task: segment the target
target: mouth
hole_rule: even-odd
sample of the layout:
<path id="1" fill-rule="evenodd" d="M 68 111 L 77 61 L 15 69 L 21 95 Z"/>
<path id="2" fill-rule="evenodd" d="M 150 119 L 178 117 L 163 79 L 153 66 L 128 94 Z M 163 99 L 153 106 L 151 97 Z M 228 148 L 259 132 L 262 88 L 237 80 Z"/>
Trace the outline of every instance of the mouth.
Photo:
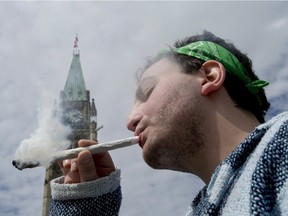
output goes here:
<path id="1" fill-rule="evenodd" d="M 135 133 L 134 134 L 135 136 L 139 136 L 139 140 L 138 143 L 141 148 L 143 148 L 144 145 L 146 140 L 145 140 L 143 132 L 144 132 L 144 129 L 136 129 Z"/>
<path id="2" fill-rule="evenodd" d="M 145 143 L 144 138 L 142 133 L 140 133 L 139 136 L 139 143 L 138 143 L 141 148 L 143 148 L 143 147 Z"/>

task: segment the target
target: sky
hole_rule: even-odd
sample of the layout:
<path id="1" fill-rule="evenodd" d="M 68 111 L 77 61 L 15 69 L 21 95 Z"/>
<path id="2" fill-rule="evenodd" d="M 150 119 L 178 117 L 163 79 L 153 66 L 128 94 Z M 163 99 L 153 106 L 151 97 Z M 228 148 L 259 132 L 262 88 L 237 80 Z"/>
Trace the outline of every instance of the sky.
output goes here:
<path id="1" fill-rule="evenodd" d="M 135 74 L 145 63 L 148 57 L 156 54 L 160 50 L 172 44 L 178 39 L 201 33 L 204 29 L 232 42 L 252 59 L 255 70 L 259 77 L 271 83 L 266 89 L 267 97 L 272 103 L 271 110 L 268 114 L 267 119 L 274 115 L 287 109 L 288 51 L 288 2 L 265 1 L 229 1 L 208 1 L 158 1 L 114 1 L 101 2 L 95 1 L 47 1 L 43 2 L 33 1 L 9 1 L 0 3 L 0 102 L 0 159 L 1 165 L 0 186 L 0 215 L 10 216 L 41 215 L 43 188 L 45 169 L 41 167 L 19 171 L 11 165 L 15 152 L 22 140 L 30 136 L 38 126 L 38 115 L 42 106 L 50 106 L 54 100 L 59 100 L 59 93 L 64 87 L 72 59 L 73 44 L 76 34 L 79 40 L 80 59 L 87 89 L 95 100 L 98 113 L 98 126 L 105 126 L 99 131 L 98 138 L 99 142 L 125 138 L 134 134 L 126 129 L 126 120 L 134 101 L 134 92 L 137 86 Z M 203 182 L 195 175 L 162 170 L 153 170 L 143 161 L 141 150 L 138 146 L 111 151 L 115 163 L 122 171 L 123 204 L 119 215 L 132 216 L 165 215 L 169 216 L 182 215 L 197 193 L 203 186 Z"/>

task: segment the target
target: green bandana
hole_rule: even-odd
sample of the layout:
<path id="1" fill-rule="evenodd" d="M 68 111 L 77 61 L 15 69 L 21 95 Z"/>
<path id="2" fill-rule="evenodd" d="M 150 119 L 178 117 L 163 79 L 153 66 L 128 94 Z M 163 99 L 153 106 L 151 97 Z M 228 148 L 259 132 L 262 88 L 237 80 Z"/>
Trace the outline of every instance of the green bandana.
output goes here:
<path id="1" fill-rule="evenodd" d="M 204 61 L 213 60 L 220 62 L 225 68 L 228 71 L 240 79 L 246 84 L 246 88 L 253 94 L 257 96 L 258 90 L 268 85 L 269 83 L 263 80 L 257 80 L 253 81 L 248 77 L 245 69 L 236 57 L 229 51 L 223 47 L 215 43 L 208 41 L 197 41 L 199 42 L 194 42 L 179 48 L 176 48 L 175 51 L 180 54 L 191 56 Z"/>

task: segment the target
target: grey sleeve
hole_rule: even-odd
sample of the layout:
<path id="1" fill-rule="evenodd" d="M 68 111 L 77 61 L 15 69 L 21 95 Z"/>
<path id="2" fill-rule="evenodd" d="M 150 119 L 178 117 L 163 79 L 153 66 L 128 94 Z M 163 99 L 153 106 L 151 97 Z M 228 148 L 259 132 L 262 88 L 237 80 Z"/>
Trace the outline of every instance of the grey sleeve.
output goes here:
<path id="1" fill-rule="evenodd" d="M 122 197 L 120 183 L 120 170 L 118 169 L 112 173 L 108 176 L 97 180 L 83 183 L 75 184 L 63 184 L 64 177 L 57 178 L 51 181 L 51 189 L 52 199 L 50 211 L 49 216 L 68 216 L 79 215 L 92 216 L 100 215 L 115 216 L 119 214 Z"/>

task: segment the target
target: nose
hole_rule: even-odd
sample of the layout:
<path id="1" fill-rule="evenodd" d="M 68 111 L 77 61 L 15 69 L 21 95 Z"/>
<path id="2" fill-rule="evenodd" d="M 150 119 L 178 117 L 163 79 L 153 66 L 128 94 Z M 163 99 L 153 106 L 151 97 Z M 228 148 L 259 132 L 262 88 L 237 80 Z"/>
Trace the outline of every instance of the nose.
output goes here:
<path id="1" fill-rule="evenodd" d="M 132 111 L 128 118 L 127 122 L 127 126 L 128 130 L 135 132 L 136 128 L 143 116 L 143 115 L 139 113 L 135 113 Z"/>

